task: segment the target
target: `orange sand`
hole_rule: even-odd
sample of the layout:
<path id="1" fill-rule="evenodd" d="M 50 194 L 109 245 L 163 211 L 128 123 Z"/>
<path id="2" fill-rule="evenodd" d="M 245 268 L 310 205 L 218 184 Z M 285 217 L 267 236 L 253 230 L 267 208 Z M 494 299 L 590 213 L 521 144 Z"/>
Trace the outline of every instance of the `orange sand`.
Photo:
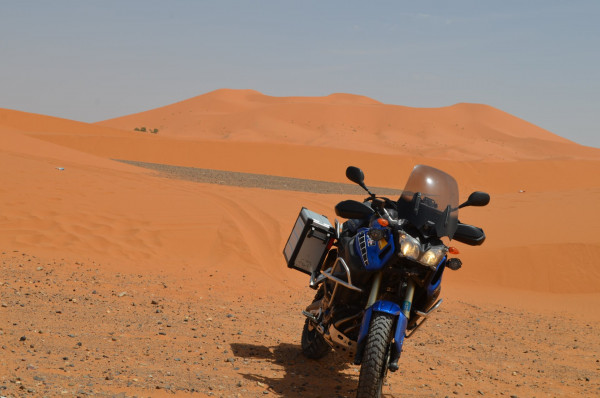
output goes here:
<path id="1" fill-rule="evenodd" d="M 165 107 L 94 124 L 0 109 L 0 248 L 6 252 L 17 250 L 46 258 L 69 259 L 95 264 L 105 272 L 151 273 L 180 281 L 184 286 L 201 287 L 208 272 L 218 271 L 224 280 L 230 279 L 235 288 L 211 292 L 224 298 L 268 292 L 272 295 L 303 291 L 306 277 L 286 268 L 281 252 L 301 205 L 334 218 L 333 207 L 343 196 L 251 189 L 164 179 L 156 173 L 110 160 L 122 159 L 345 182 L 344 169 L 351 163 L 365 170 L 367 185 L 402 188 L 414 164 L 424 163 L 439 167 L 456 177 L 464 200 L 472 190 L 485 190 L 493 195 L 489 207 L 463 209 L 460 220 L 483 227 L 488 239 L 482 247 L 470 247 L 457 243 L 464 268 L 445 277 L 448 295 L 467 297 L 471 302 L 498 303 L 549 313 L 559 309 L 600 321 L 600 177 L 600 149 L 583 147 L 489 106 L 465 103 L 431 110 L 384 105 L 365 97 L 337 94 L 322 98 L 269 97 L 253 91 L 220 90 Z M 157 135 L 132 130 L 141 126 L 160 129 Z"/>
<path id="2" fill-rule="evenodd" d="M 401 188 L 414 164 L 425 163 L 442 168 L 457 178 L 464 198 L 475 189 L 492 193 L 492 203 L 485 209 L 464 209 L 461 220 L 483 226 L 489 239 L 479 248 L 462 247 L 465 268 L 450 281 L 555 293 L 600 293 L 600 274 L 596 259 L 600 257 L 600 215 L 598 207 L 600 188 L 600 149 L 582 147 L 488 106 L 463 104 L 439 109 L 415 109 L 380 104 L 364 97 L 337 94 L 322 98 L 274 98 L 252 91 L 221 90 L 162 108 L 93 125 L 9 110 L 0 111 L 3 201 L 6 209 L 2 241 L 12 246 L 27 245 L 50 252 L 67 249 L 75 255 L 106 256 L 116 262 L 127 258 L 129 263 L 164 262 L 166 258 L 177 258 L 192 264 L 251 264 L 273 275 L 285 273 L 280 252 L 298 209 L 304 204 L 333 218 L 333 206 L 341 197 L 256 190 L 169 181 L 151 176 L 150 172 L 107 160 L 122 159 L 345 182 L 344 168 L 351 163 L 364 168 L 368 184 Z M 441 152 L 433 151 L 427 158 L 410 143 L 423 134 L 437 148 L 462 139 L 469 141 Z M 353 141 L 353 131 L 340 129 L 341 145 L 333 128 L 344 123 L 361 127 Z M 131 126 L 155 126 L 161 121 L 158 135 L 132 131 Z M 207 114 L 219 116 L 213 123 L 194 130 Z M 226 137 L 220 134 L 220 128 L 237 132 Z M 512 156 L 501 159 L 499 147 Z M 461 128 L 440 127 L 456 122 Z M 292 129 L 302 119 L 302 130 Z"/>

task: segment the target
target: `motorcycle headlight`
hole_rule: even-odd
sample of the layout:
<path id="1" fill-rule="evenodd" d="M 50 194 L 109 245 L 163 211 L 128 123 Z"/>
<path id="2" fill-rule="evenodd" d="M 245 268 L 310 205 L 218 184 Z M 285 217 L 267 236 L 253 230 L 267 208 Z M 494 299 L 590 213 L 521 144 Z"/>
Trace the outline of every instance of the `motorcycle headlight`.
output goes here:
<path id="1" fill-rule="evenodd" d="M 400 249 L 400 253 L 405 257 L 415 260 L 419 258 L 420 254 L 420 245 L 418 241 L 414 238 L 406 234 L 401 234 L 399 237 Z"/>
<path id="2" fill-rule="evenodd" d="M 442 259 L 445 254 L 444 246 L 436 246 L 431 248 L 424 253 L 420 259 L 421 263 L 428 266 L 433 267 L 437 266 Z"/>

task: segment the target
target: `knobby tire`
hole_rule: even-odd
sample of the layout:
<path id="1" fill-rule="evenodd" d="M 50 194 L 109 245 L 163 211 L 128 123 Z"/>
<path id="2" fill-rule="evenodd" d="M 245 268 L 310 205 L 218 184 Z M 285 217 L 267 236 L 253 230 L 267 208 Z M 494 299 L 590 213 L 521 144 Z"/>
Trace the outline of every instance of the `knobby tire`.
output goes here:
<path id="1" fill-rule="evenodd" d="M 392 315 L 383 313 L 374 313 L 372 317 L 370 328 L 367 337 L 367 341 L 364 350 L 363 359 L 361 367 L 357 394 L 357 398 L 377 398 L 381 397 L 382 386 L 387 371 L 388 351 L 391 343 L 394 318 Z"/>
<path id="2" fill-rule="evenodd" d="M 311 323 L 311 321 L 307 318 L 302 332 L 301 343 L 302 354 L 308 358 L 317 360 L 323 357 L 331 351 L 331 347 L 317 331 L 315 327 Z M 313 303 L 321 299 L 324 295 L 324 290 L 322 286 L 315 296 Z"/>
<path id="3" fill-rule="evenodd" d="M 309 319 L 307 317 L 302 334 L 301 343 L 302 353 L 308 358 L 317 360 L 321 358 L 330 352 L 331 348 L 321 335 L 317 332 L 316 328 L 312 327 L 312 330 L 309 330 L 311 327 Z"/>

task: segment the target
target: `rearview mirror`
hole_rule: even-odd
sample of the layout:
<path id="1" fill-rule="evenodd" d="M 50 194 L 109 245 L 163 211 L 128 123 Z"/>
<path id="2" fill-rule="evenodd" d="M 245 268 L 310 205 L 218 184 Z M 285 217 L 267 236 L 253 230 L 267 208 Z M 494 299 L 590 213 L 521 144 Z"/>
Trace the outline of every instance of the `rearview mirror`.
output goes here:
<path id="1" fill-rule="evenodd" d="M 467 200 L 467 201 L 460 205 L 459 208 L 462 208 L 468 206 L 479 206 L 477 207 L 486 206 L 490 201 L 490 195 L 487 193 L 479 191 L 476 191 L 471 194 Z"/>
<path id="2" fill-rule="evenodd" d="M 363 171 L 359 168 L 353 166 L 349 166 L 346 171 L 346 177 L 351 181 L 357 184 L 362 187 L 364 184 L 364 175 Z"/>

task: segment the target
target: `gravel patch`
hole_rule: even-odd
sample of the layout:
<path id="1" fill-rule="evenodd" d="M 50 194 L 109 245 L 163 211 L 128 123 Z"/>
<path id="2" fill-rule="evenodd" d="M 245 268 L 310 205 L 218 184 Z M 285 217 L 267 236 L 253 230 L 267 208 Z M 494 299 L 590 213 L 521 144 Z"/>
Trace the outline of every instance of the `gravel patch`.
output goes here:
<path id="1" fill-rule="evenodd" d="M 327 194 L 339 194 L 358 195 L 367 194 L 363 189 L 354 184 L 339 183 L 297 178 L 275 176 L 260 174 L 247 173 L 189 167 L 177 166 L 163 164 L 117 159 L 113 159 L 120 162 L 157 171 L 166 177 L 205 183 L 277 190 L 297 191 Z M 399 196 L 403 190 L 381 187 L 370 187 L 371 191 L 380 195 Z"/>

